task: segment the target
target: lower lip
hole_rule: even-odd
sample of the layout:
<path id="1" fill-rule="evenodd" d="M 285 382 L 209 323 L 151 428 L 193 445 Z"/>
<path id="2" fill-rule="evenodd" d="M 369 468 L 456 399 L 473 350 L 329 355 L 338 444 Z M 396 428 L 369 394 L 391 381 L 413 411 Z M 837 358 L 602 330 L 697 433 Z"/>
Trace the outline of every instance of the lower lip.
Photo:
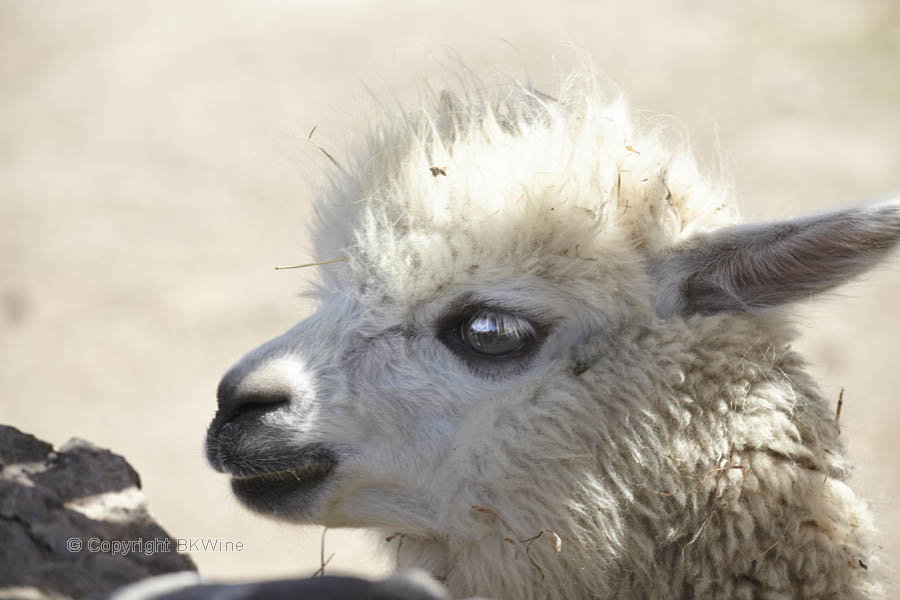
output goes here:
<path id="1" fill-rule="evenodd" d="M 294 469 L 243 477 L 232 477 L 231 482 L 232 490 L 240 500 L 254 507 L 265 508 L 273 505 L 279 500 L 307 493 L 320 485 L 330 476 L 336 466 L 336 462 L 325 461 L 300 469 Z"/>

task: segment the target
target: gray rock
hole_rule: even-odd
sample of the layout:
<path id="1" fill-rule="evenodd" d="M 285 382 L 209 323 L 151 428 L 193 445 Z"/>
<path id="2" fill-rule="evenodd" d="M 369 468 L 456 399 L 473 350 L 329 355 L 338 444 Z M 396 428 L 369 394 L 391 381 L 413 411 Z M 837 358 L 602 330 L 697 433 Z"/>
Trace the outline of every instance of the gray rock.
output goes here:
<path id="1" fill-rule="evenodd" d="M 176 542 L 148 514 L 138 474 L 122 457 L 81 440 L 72 440 L 55 453 L 51 445 L 12 427 L 0 425 L 0 598 L 78 598 L 107 594 L 118 587 L 160 574 L 197 570 L 190 557 L 175 551 Z"/>

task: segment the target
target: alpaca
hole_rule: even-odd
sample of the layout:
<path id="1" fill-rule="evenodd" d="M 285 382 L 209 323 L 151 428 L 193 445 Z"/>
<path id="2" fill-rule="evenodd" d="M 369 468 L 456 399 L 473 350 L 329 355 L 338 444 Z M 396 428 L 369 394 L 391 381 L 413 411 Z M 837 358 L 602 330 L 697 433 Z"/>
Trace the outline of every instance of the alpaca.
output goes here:
<path id="1" fill-rule="evenodd" d="M 337 161 L 317 209 L 316 250 L 321 259 L 343 259 L 321 266 L 320 309 L 287 332 L 252 351 L 227 372 L 218 388 L 218 410 L 206 436 L 211 466 L 230 476 L 233 493 L 248 508 L 282 522 L 376 529 L 401 567 L 425 569 L 457 597 L 517 598 L 877 598 L 881 592 L 867 504 L 847 486 L 850 471 L 833 413 L 792 346 L 791 303 L 823 293 L 879 264 L 900 241 L 900 202 L 895 200 L 782 222 L 742 225 L 730 188 L 702 175 L 685 144 L 669 144 L 661 128 L 635 124 L 623 99 L 607 99 L 591 75 L 569 79 L 556 99 L 512 83 L 492 94 L 471 86 L 465 94 L 435 93 L 416 111 L 387 110 L 351 159 Z"/>

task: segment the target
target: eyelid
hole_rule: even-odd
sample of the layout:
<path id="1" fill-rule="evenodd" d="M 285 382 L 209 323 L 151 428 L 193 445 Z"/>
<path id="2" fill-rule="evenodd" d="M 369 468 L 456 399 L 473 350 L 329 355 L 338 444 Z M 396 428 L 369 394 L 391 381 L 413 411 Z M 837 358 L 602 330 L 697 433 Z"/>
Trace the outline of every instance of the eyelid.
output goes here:
<path id="1" fill-rule="evenodd" d="M 452 320 L 462 321 L 480 311 L 495 311 L 514 315 L 527 320 L 538 329 L 551 320 L 541 312 L 526 306 L 520 306 L 505 300 L 477 295 L 471 292 L 467 292 L 459 295 L 445 304 L 441 310 L 442 315 L 438 320 L 438 325 L 445 324 Z"/>

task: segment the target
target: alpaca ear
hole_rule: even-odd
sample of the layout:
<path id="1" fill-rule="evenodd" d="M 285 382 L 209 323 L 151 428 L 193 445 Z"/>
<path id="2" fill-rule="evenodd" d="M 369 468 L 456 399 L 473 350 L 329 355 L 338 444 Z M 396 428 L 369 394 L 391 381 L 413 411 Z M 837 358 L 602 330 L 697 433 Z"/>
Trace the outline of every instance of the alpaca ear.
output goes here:
<path id="1" fill-rule="evenodd" d="M 829 290 L 865 272 L 887 257 L 900 243 L 900 198 L 883 203 L 779 222 L 736 226 L 697 236 L 651 260 L 651 272 L 658 284 L 657 312 L 661 316 L 734 312 L 752 312 L 808 298 Z"/>

